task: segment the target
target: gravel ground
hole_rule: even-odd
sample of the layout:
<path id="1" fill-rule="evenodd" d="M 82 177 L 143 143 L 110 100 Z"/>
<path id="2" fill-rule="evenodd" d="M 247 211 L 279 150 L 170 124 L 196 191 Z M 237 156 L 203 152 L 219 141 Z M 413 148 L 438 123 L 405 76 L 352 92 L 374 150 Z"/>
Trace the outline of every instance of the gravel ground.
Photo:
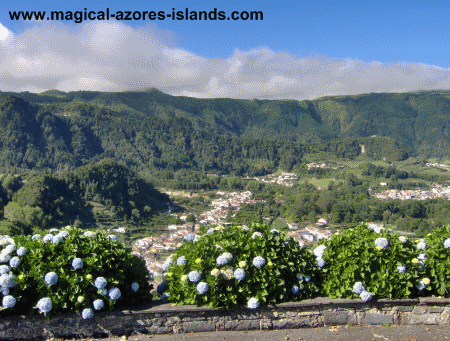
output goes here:
<path id="1" fill-rule="evenodd" d="M 415 341 L 450 340 L 450 325 L 441 326 L 409 325 L 376 326 L 371 325 L 363 326 L 331 326 L 316 328 L 290 329 L 262 331 L 226 331 L 180 334 L 154 335 L 148 335 L 140 334 L 131 336 L 111 337 L 96 339 L 92 338 L 84 339 L 66 339 L 52 338 L 46 340 L 48 341 L 119 341 L 202 341 L 218 340 L 232 341 L 236 340 L 249 341 L 335 341 L 339 340 L 352 341 Z"/>

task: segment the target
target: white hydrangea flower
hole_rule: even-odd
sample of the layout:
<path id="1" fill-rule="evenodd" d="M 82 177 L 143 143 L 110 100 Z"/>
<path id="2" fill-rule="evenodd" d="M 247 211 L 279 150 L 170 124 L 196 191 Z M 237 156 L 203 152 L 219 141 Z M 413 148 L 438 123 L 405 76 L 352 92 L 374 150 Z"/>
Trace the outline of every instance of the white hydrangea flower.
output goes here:
<path id="1" fill-rule="evenodd" d="M 326 246 L 325 245 L 321 245 L 317 247 L 313 251 L 317 258 L 322 258 L 324 252 L 326 248 Z"/>
<path id="2" fill-rule="evenodd" d="M 407 238 L 403 236 L 400 236 L 399 239 L 402 243 L 406 243 L 407 242 Z"/>
<path id="3" fill-rule="evenodd" d="M 450 248 L 450 238 L 446 239 L 444 242 L 444 246 L 446 249 Z"/>
<path id="4" fill-rule="evenodd" d="M 375 245 L 381 246 L 382 248 L 386 248 L 389 244 L 388 240 L 385 238 L 377 238 L 375 241 Z"/>
<path id="5" fill-rule="evenodd" d="M 373 295 L 373 294 L 365 290 L 362 293 L 361 291 L 360 298 L 365 302 L 366 302 L 372 299 Z"/>
<path id="6" fill-rule="evenodd" d="M 424 241 L 420 241 L 417 245 L 417 249 L 420 250 L 424 250 L 427 246 L 427 245 Z"/>
<path id="7" fill-rule="evenodd" d="M 260 304 L 256 298 L 250 298 L 247 305 L 249 309 L 254 309 L 258 308 Z"/>

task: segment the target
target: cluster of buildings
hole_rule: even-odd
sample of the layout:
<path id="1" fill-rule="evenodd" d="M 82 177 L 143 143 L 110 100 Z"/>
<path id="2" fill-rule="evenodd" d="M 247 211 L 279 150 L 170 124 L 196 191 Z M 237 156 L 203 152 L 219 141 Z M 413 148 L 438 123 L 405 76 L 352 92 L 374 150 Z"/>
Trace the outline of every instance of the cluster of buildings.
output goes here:
<path id="1" fill-rule="evenodd" d="M 311 162 L 313 163 L 308 163 L 307 165 L 308 171 L 311 168 L 325 168 L 338 169 L 338 166 L 332 166 L 322 163 L 324 164 L 318 164 L 320 163 Z M 339 166 L 342 167 L 344 166 Z"/>
<path id="2" fill-rule="evenodd" d="M 308 226 L 301 230 L 297 231 L 292 231 L 288 232 L 288 236 L 299 242 L 300 246 L 306 246 L 314 242 L 316 242 L 322 239 L 327 239 L 331 237 L 332 233 L 330 230 L 323 229 L 316 227 L 312 226 Z M 339 231 L 338 229 L 334 232 Z"/>
<path id="3" fill-rule="evenodd" d="M 429 190 L 400 190 L 402 191 L 396 190 L 391 190 L 379 193 L 373 194 L 376 198 L 384 200 L 395 199 L 406 200 L 410 199 L 421 200 L 441 198 L 450 199 L 450 187 L 443 187 L 440 185 L 436 185 L 436 187 Z"/>
<path id="4" fill-rule="evenodd" d="M 260 202 L 264 202 L 257 198 L 251 199 L 252 195 L 251 191 L 240 192 L 236 192 L 218 191 L 217 194 L 222 197 L 220 199 L 212 200 L 211 205 L 214 206 L 214 209 L 203 213 L 198 217 L 196 217 L 199 225 L 218 224 L 222 223 L 227 216 L 230 209 L 235 215 L 235 213 L 240 210 L 240 205 L 246 203 L 252 204 Z"/>
<path id="5" fill-rule="evenodd" d="M 294 173 L 287 173 L 283 172 L 282 174 L 276 177 L 272 176 L 274 175 L 269 175 L 268 178 L 270 179 L 254 177 L 254 178 L 247 177 L 247 179 L 252 179 L 256 180 L 260 182 L 269 183 L 274 183 L 285 186 L 292 187 L 294 184 L 298 179 L 297 175 Z"/>
<path id="6" fill-rule="evenodd" d="M 426 163 L 426 166 L 431 167 L 435 167 L 448 168 L 449 166 L 450 165 L 435 163 Z"/>

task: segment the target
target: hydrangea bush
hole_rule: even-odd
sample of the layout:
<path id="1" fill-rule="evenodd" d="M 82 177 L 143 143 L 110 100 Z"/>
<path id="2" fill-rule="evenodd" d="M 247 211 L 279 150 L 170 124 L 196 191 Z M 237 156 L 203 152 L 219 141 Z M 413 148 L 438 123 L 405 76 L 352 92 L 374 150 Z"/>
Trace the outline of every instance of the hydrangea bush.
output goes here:
<path id="1" fill-rule="evenodd" d="M 425 239 L 422 243 L 426 245 L 424 249 L 420 249 L 417 253 L 425 254 L 425 263 L 426 265 L 424 270 L 431 281 L 432 294 L 433 293 L 441 296 L 450 297 L 450 224 L 439 228 L 434 229 L 432 233 L 427 235 Z M 422 242 L 418 242 L 418 246 Z"/>
<path id="2" fill-rule="evenodd" d="M 20 235 L 13 238 L 6 236 L 0 236 L 0 290 L 3 294 L 4 301 L 0 310 L 0 316 L 26 314 L 43 313 L 47 316 L 60 312 L 76 312 L 86 318 L 92 317 L 95 311 L 105 308 L 111 310 L 116 306 L 129 306 L 150 303 L 152 299 L 150 277 L 144 260 L 131 254 L 129 250 L 110 236 L 106 236 L 103 232 L 97 233 L 82 230 L 68 226 L 62 230 L 52 229 L 43 237 L 39 235 L 27 236 Z"/>
<path id="3" fill-rule="evenodd" d="M 430 287 L 420 285 L 422 279 L 427 277 L 424 268 L 423 260 L 418 259 L 419 255 L 423 250 L 417 249 L 417 245 L 406 238 L 382 229 L 372 230 L 364 224 L 360 224 L 357 228 L 345 230 L 329 239 L 321 241 L 319 247 L 326 265 L 322 268 L 321 289 L 321 294 L 326 297 L 337 298 L 344 297 L 368 300 L 374 296 L 399 299 L 413 296 L 415 297 L 427 295 L 425 288 L 429 291 Z"/>
<path id="4" fill-rule="evenodd" d="M 315 256 L 292 239 L 287 237 L 284 232 L 269 229 L 263 224 L 253 224 L 249 227 L 231 226 L 225 228 L 217 227 L 213 229 L 202 228 L 196 239 L 188 238 L 183 243 L 169 261 L 165 262 L 166 297 L 168 301 L 181 304 L 208 305 L 212 307 L 224 307 L 247 306 L 254 308 L 261 304 L 265 304 L 289 301 L 297 301 L 311 297 L 319 292 L 316 280 L 318 269 L 315 265 Z"/>

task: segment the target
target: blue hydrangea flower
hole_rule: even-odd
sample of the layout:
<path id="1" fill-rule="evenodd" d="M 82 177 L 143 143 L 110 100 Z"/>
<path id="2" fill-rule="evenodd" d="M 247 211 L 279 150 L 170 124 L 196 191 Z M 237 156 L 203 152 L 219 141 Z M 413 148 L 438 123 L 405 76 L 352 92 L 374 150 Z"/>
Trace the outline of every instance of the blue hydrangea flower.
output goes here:
<path id="1" fill-rule="evenodd" d="M 256 267 L 260 267 L 264 266 L 266 262 L 264 258 L 260 256 L 258 256 L 253 259 L 253 265 Z"/>
<path id="2" fill-rule="evenodd" d="M 109 297 L 113 300 L 116 300 L 120 298 L 121 294 L 120 290 L 117 288 L 112 288 L 111 290 L 110 288 L 108 295 L 109 293 Z"/>
<path id="3" fill-rule="evenodd" d="M 187 241 L 193 241 L 195 239 L 195 235 L 193 234 L 189 234 L 187 235 L 183 238 Z"/>
<path id="4" fill-rule="evenodd" d="M 359 294 L 361 294 L 365 289 L 365 288 L 362 282 L 356 282 L 353 287 L 353 289 L 354 293 Z"/>
<path id="5" fill-rule="evenodd" d="M 301 273 L 297 273 L 296 276 L 297 279 L 299 280 L 303 280 L 303 275 Z"/>
<path id="6" fill-rule="evenodd" d="M 43 237 L 39 234 L 36 234 L 32 236 L 32 240 L 40 239 Z"/>
<path id="7" fill-rule="evenodd" d="M 50 299 L 51 298 L 43 298 L 39 300 L 37 304 L 37 308 L 39 309 L 41 313 L 48 313 L 52 308 L 52 303 Z"/>
<path id="8" fill-rule="evenodd" d="M 134 292 L 137 292 L 139 288 L 139 284 L 137 282 L 133 282 L 135 283 L 132 283 L 131 288 Z"/>
<path id="9" fill-rule="evenodd" d="M 94 315 L 93 310 L 90 308 L 85 308 L 84 310 L 83 308 L 82 314 L 82 318 L 84 319 L 88 319 L 93 317 Z"/>
<path id="10" fill-rule="evenodd" d="M 244 270 L 245 269 L 239 268 L 234 271 L 234 277 L 239 281 L 241 281 L 245 279 L 246 274 Z"/>
<path id="11" fill-rule="evenodd" d="M 106 289 L 98 289 L 97 293 L 103 296 L 106 296 L 108 292 L 108 290 Z"/>
<path id="12" fill-rule="evenodd" d="M 51 241 L 53 241 L 53 237 L 55 237 L 51 234 L 48 234 L 43 237 L 43 242 L 45 243 Z"/>
<path id="13" fill-rule="evenodd" d="M 285 246 L 288 246 L 289 244 L 288 240 L 287 242 L 286 240 L 284 243 Z"/>
<path id="14" fill-rule="evenodd" d="M 299 293 L 299 287 L 297 285 L 293 285 L 291 289 L 291 292 L 295 295 Z"/>
<path id="15" fill-rule="evenodd" d="M 170 294 L 168 293 L 163 293 L 160 298 L 160 300 L 164 301 L 166 298 L 170 297 Z"/>
<path id="16" fill-rule="evenodd" d="M 177 266 L 187 265 L 186 264 L 187 262 L 185 256 L 180 256 L 177 260 Z"/>
<path id="17" fill-rule="evenodd" d="M 446 249 L 450 248 L 450 238 L 446 239 L 444 242 L 444 246 Z"/>
<path id="18" fill-rule="evenodd" d="M 207 230 L 207 233 L 210 234 L 214 232 L 214 230 L 215 229 L 211 228 Z"/>
<path id="19" fill-rule="evenodd" d="M 421 271 L 425 270 L 424 269 L 424 263 L 423 262 L 419 262 L 418 264 L 419 266 L 418 270 Z"/>
<path id="20" fill-rule="evenodd" d="M 14 280 L 15 276 L 14 275 L 4 274 L 0 276 L 0 286 L 7 288 L 11 288 L 15 286 L 15 284 L 16 284 Z"/>
<path id="21" fill-rule="evenodd" d="M 224 252 L 221 256 L 230 260 L 233 258 L 232 254 L 228 252 Z"/>
<path id="22" fill-rule="evenodd" d="M 422 280 L 419 280 L 417 284 L 416 283 L 416 288 L 421 291 L 426 287 Z"/>
<path id="23" fill-rule="evenodd" d="M 194 270 L 194 271 L 189 272 L 188 277 L 189 281 L 194 283 L 200 281 L 201 277 L 200 273 L 199 272 Z"/>
<path id="24" fill-rule="evenodd" d="M 310 276 L 305 276 L 304 279 L 305 277 L 305 282 L 309 282 L 311 278 Z"/>
<path id="25" fill-rule="evenodd" d="M 1 286 L 0 287 L 0 292 L 5 296 L 9 295 L 9 288 Z"/>
<path id="26" fill-rule="evenodd" d="M 425 249 L 427 245 L 424 241 L 420 241 L 417 245 L 417 249 L 419 250 L 423 250 Z"/>
<path id="27" fill-rule="evenodd" d="M 321 268 L 325 266 L 325 260 L 322 258 L 317 258 L 317 266 Z"/>
<path id="28" fill-rule="evenodd" d="M 18 256 L 25 256 L 27 254 L 28 250 L 24 247 L 23 246 L 19 248 L 16 252 Z"/>
<path id="29" fill-rule="evenodd" d="M 271 229 L 270 232 L 275 233 L 279 233 L 279 231 L 275 229 Z"/>
<path id="30" fill-rule="evenodd" d="M 118 240 L 116 236 L 114 235 L 108 235 L 107 238 L 112 240 L 117 241 Z"/>
<path id="31" fill-rule="evenodd" d="M 102 277 L 97 277 L 95 280 L 94 285 L 96 288 L 100 290 L 100 289 L 104 289 L 106 287 L 107 283 L 106 279 Z"/>
<path id="32" fill-rule="evenodd" d="M 58 232 L 59 230 L 57 228 L 53 228 L 49 230 L 50 233 L 54 232 Z"/>
<path id="33" fill-rule="evenodd" d="M 216 263 L 219 265 L 224 265 L 228 264 L 229 260 L 228 258 L 221 256 L 220 256 L 216 259 Z"/>
<path id="34" fill-rule="evenodd" d="M 6 265 L 0 265 L 0 275 L 1 275 L 9 273 L 10 269 L 10 267 Z"/>
<path id="35" fill-rule="evenodd" d="M 161 295 L 165 290 L 167 285 L 165 282 L 160 283 L 157 287 L 157 293 Z"/>
<path id="36" fill-rule="evenodd" d="M 2 252 L 1 254 L 0 252 L 0 263 L 8 263 L 11 259 L 12 257 L 8 254 Z"/>
<path id="37" fill-rule="evenodd" d="M 66 231 L 62 231 L 57 234 L 63 238 L 65 238 L 70 234 Z"/>
<path id="38" fill-rule="evenodd" d="M 170 263 L 168 263 L 167 261 L 163 263 L 161 267 L 161 268 L 163 271 L 167 271 L 170 265 Z"/>
<path id="39" fill-rule="evenodd" d="M 397 268 L 399 272 L 400 273 L 404 273 L 406 271 L 406 267 L 403 265 L 398 265 Z"/>
<path id="40" fill-rule="evenodd" d="M 53 236 L 52 241 L 53 244 L 59 243 L 63 241 L 63 237 L 62 236 L 58 234 L 58 235 Z"/>
<path id="41" fill-rule="evenodd" d="M 364 290 L 365 291 L 361 292 L 360 297 L 364 302 L 366 302 L 372 299 L 373 295 L 373 294 L 369 292 Z"/>
<path id="42" fill-rule="evenodd" d="M 94 301 L 93 304 L 95 310 L 101 310 L 104 306 L 104 302 L 100 299 L 98 299 Z"/>
<path id="43" fill-rule="evenodd" d="M 4 308 L 12 308 L 16 304 L 16 300 L 13 296 L 9 295 L 3 297 L 2 304 Z"/>
<path id="44" fill-rule="evenodd" d="M 19 257 L 16 256 L 12 258 L 9 263 L 12 268 L 16 268 L 20 265 L 21 261 Z"/>
<path id="45" fill-rule="evenodd" d="M 83 266 L 83 260 L 80 258 L 74 258 L 72 262 L 72 267 L 77 270 L 77 269 L 81 269 Z"/>
<path id="46" fill-rule="evenodd" d="M 245 225 L 244 226 L 243 224 L 242 229 L 245 231 L 249 230 L 249 227 Z"/>
<path id="47" fill-rule="evenodd" d="M 378 245 L 382 247 L 382 248 L 386 248 L 389 244 L 388 240 L 385 238 L 377 238 L 375 241 L 375 245 Z"/>
<path id="48" fill-rule="evenodd" d="M 44 279 L 47 285 L 50 286 L 57 283 L 58 279 L 58 277 L 56 273 L 54 272 L 50 272 L 45 275 Z"/>
<path id="49" fill-rule="evenodd" d="M 423 253 L 419 255 L 418 258 L 419 261 L 423 261 L 423 260 L 427 259 L 426 255 L 427 254 Z"/>
<path id="50" fill-rule="evenodd" d="M 255 239 L 255 237 L 261 237 L 262 239 L 263 235 L 263 234 L 259 232 L 255 232 L 252 234 L 252 238 Z"/>
<path id="51" fill-rule="evenodd" d="M 198 293 L 202 295 L 208 291 L 209 287 L 209 285 L 208 284 L 204 282 L 200 282 L 197 286 L 197 289 Z"/>
<path id="52" fill-rule="evenodd" d="M 2 253 L 7 254 L 9 254 L 16 250 L 15 245 L 11 244 L 9 245 L 7 245 L 2 251 Z"/>
<path id="53" fill-rule="evenodd" d="M 257 299 L 258 298 L 250 298 L 247 305 L 249 309 L 254 309 L 258 308 L 260 304 Z"/>

